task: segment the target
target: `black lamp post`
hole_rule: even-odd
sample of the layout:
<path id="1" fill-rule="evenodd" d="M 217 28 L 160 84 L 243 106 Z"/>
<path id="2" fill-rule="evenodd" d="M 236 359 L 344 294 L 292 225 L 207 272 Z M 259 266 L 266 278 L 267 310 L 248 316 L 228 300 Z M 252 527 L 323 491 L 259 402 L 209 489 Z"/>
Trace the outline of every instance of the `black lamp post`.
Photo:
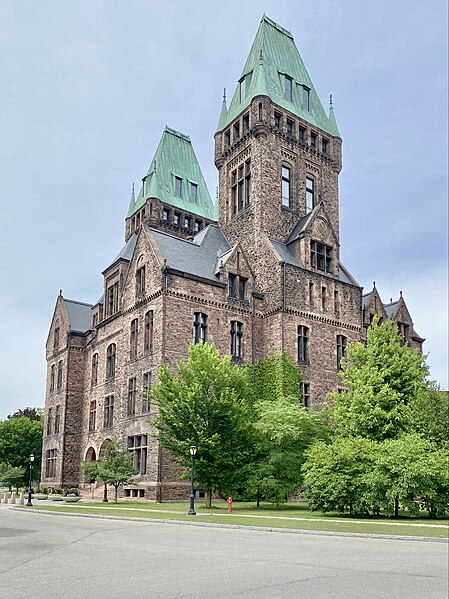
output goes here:
<path id="1" fill-rule="evenodd" d="M 197 450 L 196 445 L 191 445 L 189 449 L 191 457 L 191 490 L 189 498 L 190 498 L 190 507 L 187 515 L 196 515 L 194 507 L 194 461 Z"/>
<path id="2" fill-rule="evenodd" d="M 108 502 L 108 495 L 107 488 L 107 484 L 105 481 L 104 486 L 104 493 L 102 501 L 104 502 Z"/>
<path id="3" fill-rule="evenodd" d="M 33 505 L 31 500 L 32 494 L 32 475 L 33 463 L 35 458 L 33 453 L 31 453 L 29 457 L 29 481 L 28 500 L 25 506 L 31 506 Z"/>

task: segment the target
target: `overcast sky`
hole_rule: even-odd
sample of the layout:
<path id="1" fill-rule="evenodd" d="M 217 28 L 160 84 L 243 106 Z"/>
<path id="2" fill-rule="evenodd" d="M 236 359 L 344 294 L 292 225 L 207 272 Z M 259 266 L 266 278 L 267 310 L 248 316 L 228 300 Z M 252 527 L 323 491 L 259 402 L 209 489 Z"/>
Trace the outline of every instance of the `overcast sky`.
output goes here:
<path id="1" fill-rule="evenodd" d="M 44 405 L 46 367 L 44 347 L 59 288 L 67 298 L 94 303 L 102 293 L 102 271 L 121 249 L 124 239 L 124 223 L 133 181 L 138 185 L 147 170 L 165 125 L 189 134 L 213 197 L 218 179 L 213 162 L 213 139 L 225 86 L 232 95 L 263 13 L 291 31 L 326 110 L 330 92 L 343 142 L 343 169 L 340 179 L 341 254 L 343 263 L 368 292 L 374 279 L 384 302 L 403 294 L 419 334 L 427 339 L 425 345 L 432 376 L 447 390 L 448 341 L 447 270 L 447 9 L 445 0 L 378 0 L 374 3 L 355 0 L 226 0 L 104 1 L 98 0 L 5 0 L 0 5 L 0 259 L 1 273 L 0 314 L 0 420 L 20 407 Z"/>

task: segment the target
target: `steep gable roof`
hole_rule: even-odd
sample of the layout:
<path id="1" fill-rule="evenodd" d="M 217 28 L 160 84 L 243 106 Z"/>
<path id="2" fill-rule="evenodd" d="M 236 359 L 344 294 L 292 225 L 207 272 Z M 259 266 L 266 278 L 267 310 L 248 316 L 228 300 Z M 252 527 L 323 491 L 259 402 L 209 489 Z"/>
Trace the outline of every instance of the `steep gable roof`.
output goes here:
<path id="1" fill-rule="evenodd" d="M 129 262 L 133 255 L 137 240 L 137 234 L 133 233 L 114 260 L 108 266 L 102 273 L 103 274 L 118 262 L 122 260 Z"/>
<path id="2" fill-rule="evenodd" d="M 328 117 L 324 110 L 314 86 L 300 55 L 291 33 L 264 15 L 261 22 L 228 110 L 224 113 L 226 106 L 222 105 L 218 131 L 221 131 L 249 106 L 254 97 L 263 95 L 269 97 L 273 102 L 289 111 L 307 122 L 325 131 L 333 136 L 340 137 L 333 111 Z M 287 99 L 284 92 L 285 76 L 292 79 L 292 100 Z M 303 104 L 303 95 L 304 87 L 309 90 L 309 105 L 308 110 Z M 242 88 L 240 84 L 244 85 L 244 93 L 241 93 Z"/>
<path id="3" fill-rule="evenodd" d="M 143 207 L 148 198 L 156 198 L 169 205 L 211 220 L 217 220 L 217 208 L 211 198 L 189 136 L 183 134 L 166 126 L 137 198 L 135 198 L 133 191 L 127 217 L 130 217 Z M 180 194 L 176 195 L 175 181 L 177 177 L 182 180 Z M 192 200 L 192 185 L 196 187 L 196 198 Z"/>
<path id="4" fill-rule="evenodd" d="M 92 314 L 91 312 L 93 305 L 82 302 L 63 298 L 64 303 L 66 308 L 69 320 L 70 330 L 72 332 L 79 332 L 84 333 L 91 329 Z"/>

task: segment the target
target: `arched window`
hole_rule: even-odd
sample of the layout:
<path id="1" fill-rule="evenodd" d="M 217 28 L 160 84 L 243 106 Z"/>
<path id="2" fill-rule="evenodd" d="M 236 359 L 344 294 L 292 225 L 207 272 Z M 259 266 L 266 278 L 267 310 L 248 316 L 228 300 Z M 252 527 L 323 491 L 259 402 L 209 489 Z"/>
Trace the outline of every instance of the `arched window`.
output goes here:
<path id="1" fill-rule="evenodd" d="M 117 344 L 113 343 L 108 346 L 107 350 L 106 369 L 106 379 L 115 379 L 116 357 L 116 345 Z"/>

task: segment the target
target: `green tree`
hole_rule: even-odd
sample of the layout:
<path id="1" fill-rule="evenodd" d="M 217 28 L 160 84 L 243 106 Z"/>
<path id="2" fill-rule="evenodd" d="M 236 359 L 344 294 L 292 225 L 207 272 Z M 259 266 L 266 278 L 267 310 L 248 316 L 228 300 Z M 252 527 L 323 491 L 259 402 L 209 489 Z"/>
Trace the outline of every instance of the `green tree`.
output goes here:
<path id="1" fill-rule="evenodd" d="M 336 432 L 340 436 L 353 437 L 362 436 L 378 441 L 399 436 L 409 428 L 411 415 L 410 406 L 426 389 L 426 378 L 428 371 L 424 357 L 403 342 L 393 322 L 389 321 L 379 325 L 377 316 L 368 330 L 366 346 L 361 343 L 356 343 L 347 347 L 347 358 L 342 360 L 341 380 L 346 389 L 342 392 L 334 391 L 330 393 L 334 408 L 331 413 Z"/>
<path id="2" fill-rule="evenodd" d="M 159 382 L 150 389 L 151 399 L 157 407 L 157 414 L 151 421 L 157 430 L 162 447 L 169 452 L 181 469 L 180 475 L 188 479 L 191 465 L 189 450 L 190 445 L 196 445 L 195 478 L 206 490 L 209 506 L 212 490 L 216 489 L 224 496 L 241 486 L 242 472 L 249 459 L 251 452 L 248 415 L 250 410 L 248 370 L 232 365 L 230 356 L 221 357 L 215 345 L 204 343 L 190 346 L 187 360 L 179 362 L 177 373 L 173 374 L 166 365 L 161 366 L 159 372 Z"/>
<path id="3" fill-rule="evenodd" d="M 437 513 L 446 514 L 449 507 L 449 451 L 441 449 L 436 449 L 434 444 L 422 438 L 416 432 L 397 439 L 389 439 L 379 445 L 374 466 L 367 472 L 366 477 L 368 492 L 371 496 L 371 502 L 383 508 L 386 513 L 390 513 L 398 517 L 400 506 L 406 508 L 409 512 L 418 514 L 421 506 L 427 509 L 431 518 L 435 518 Z"/>
<path id="4" fill-rule="evenodd" d="M 13 486 L 17 488 L 19 484 L 23 482 L 26 470 L 23 468 L 12 466 L 7 463 L 0 463 L 0 481 L 8 487 L 9 491 L 11 491 Z"/>
<path id="5" fill-rule="evenodd" d="M 37 478 L 40 472 L 42 448 L 43 423 L 42 419 L 38 420 L 31 419 L 27 417 L 21 416 L 8 419 L 0 422 L 0 462 L 7 463 L 12 466 L 24 469 L 28 471 L 30 454 L 33 453 L 35 457 L 33 472 Z"/>
<path id="6" fill-rule="evenodd" d="M 431 381 L 427 385 L 425 390 L 417 395 L 410 404 L 410 429 L 418 434 L 423 438 L 433 443 L 438 447 L 447 447 L 449 440 L 449 393 L 440 389 L 437 383 Z"/>
<path id="7" fill-rule="evenodd" d="M 107 442 L 107 452 L 104 460 L 92 462 L 82 462 L 83 475 L 90 480 L 94 480 L 98 479 L 107 484 L 113 485 L 115 489 L 115 503 L 118 503 L 118 488 L 122 485 L 128 483 L 132 478 L 138 474 L 137 470 L 133 467 L 133 459 L 131 454 L 122 450 L 117 440 L 112 440 Z"/>
<path id="8" fill-rule="evenodd" d="M 375 464 L 379 444 L 369 439 L 357 437 L 355 438 L 336 438 L 330 445 L 320 441 L 314 444 L 307 452 L 307 459 L 302 468 L 305 476 L 306 490 L 310 509 L 326 512 L 332 510 L 344 511 L 349 510 L 350 514 L 355 513 L 359 514 L 368 513 L 372 506 L 371 496 L 367 494 L 367 486 L 366 477 Z"/>
<path id="9" fill-rule="evenodd" d="M 43 420 L 43 408 L 37 408 L 27 407 L 27 408 L 18 410 L 6 418 L 10 419 L 22 417 L 26 417 L 32 420 Z"/>

